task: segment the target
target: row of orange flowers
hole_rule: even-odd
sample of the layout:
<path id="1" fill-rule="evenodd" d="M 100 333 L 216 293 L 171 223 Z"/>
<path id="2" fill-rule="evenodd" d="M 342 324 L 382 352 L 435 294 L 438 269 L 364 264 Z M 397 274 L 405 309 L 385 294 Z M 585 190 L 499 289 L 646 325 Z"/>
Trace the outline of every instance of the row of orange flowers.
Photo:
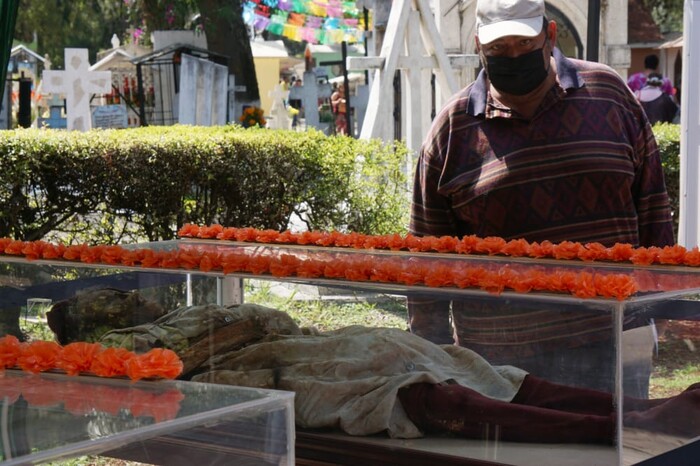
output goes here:
<path id="1" fill-rule="evenodd" d="M 15 336 L 7 335 L 0 339 L 0 370 L 17 367 L 25 371 L 36 373 L 58 369 L 70 375 L 78 375 L 82 373 L 88 373 L 103 377 L 115 377 L 126 376 L 133 380 L 148 378 L 161 378 L 174 379 L 183 371 L 183 363 L 174 351 L 161 348 L 155 348 L 143 354 L 137 354 L 122 348 L 105 348 L 98 343 L 76 342 L 62 346 L 55 342 L 39 340 L 30 342 L 20 342 Z"/>
<path id="2" fill-rule="evenodd" d="M 117 245 L 81 245 L 65 246 L 40 241 L 28 242 L 0 239 L 0 254 L 22 256 L 30 260 L 43 259 L 59 259 L 96 264 L 107 264 L 156 268 L 182 269 L 234 273 L 268 274 L 277 277 L 321 278 L 440 287 L 477 288 L 494 293 L 510 290 L 523 293 L 537 291 L 573 294 L 578 297 L 589 298 L 598 296 L 625 299 L 640 290 L 631 274 L 602 273 L 515 265 L 486 264 L 488 266 L 477 266 L 450 260 L 439 261 L 364 254 L 317 254 L 310 256 L 271 252 L 251 253 L 244 249 L 216 248 L 184 244 L 174 250 L 126 249 Z"/>
<path id="3" fill-rule="evenodd" d="M 494 255 L 518 257 L 566 259 L 575 259 L 585 261 L 601 261 L 628 262 L 638 265 L 665 264 L 671 265 L 700 266 L 700 251 L 697 247 L 689 250 L 679 245 L 660 247 L 634 247 L 629 244 L 618 243 L 611 247 L 607 247 L 599 243 L 581 243 L 565 241 L 560 243 L 553 243 L 548 241 L 536 242 L 529 242 L 523 239 L 507 240 L 497 237 L 482 238 L 472 235 L 459 238 L 452 236 L 436 237 L 432 236 L 420 237 L 409 234 L 404 236 L 398 234 L 370 235 L 351 233 L 309 231 L 299 232 L 268 230 L 249 228 L 224 227 L 219 225 L 200 226 L 186 223 L 177 234 L 183 238 L 215 239 L 232 241 L 300 245 L 311 245 L 365 249 L 392 250 L 405 250 L 415 252 L 428 252 Z"/>
<path id="4" fill-rule="evenodd" d="M 52 407 L 61 404 L 66 411 L 77 416 L 85 416 L 96 411 L 115 416 L 119 416 L 123 410 L 135 417 L 151 417 L 157 422 L 174 419 L 180 410 L 180 403 L 185 397 L 177 388 L 168 387 L 163 390 L 161 385 L 153 385 L 149 391 L 132 386 L 127 387 L 95 384 L 90 386 L 90 397 L 85 396 L 85 384 L 76 382 L 35 377 L 25 378 L 0 376 L 0 397 L 12 405 L 21 396 L 30 405 L 38 407 Z"/>

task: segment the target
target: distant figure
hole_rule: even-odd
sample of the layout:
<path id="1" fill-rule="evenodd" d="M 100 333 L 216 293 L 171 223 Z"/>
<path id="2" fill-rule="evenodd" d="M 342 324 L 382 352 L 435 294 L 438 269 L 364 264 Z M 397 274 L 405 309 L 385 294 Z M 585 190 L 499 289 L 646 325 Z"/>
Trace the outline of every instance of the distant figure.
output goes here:
<path id="1" fill-rule="evenodd" d="M 336 129 L 336 134 L 348 135 L 347 115 L 347 108 L 345 94 L 345 90 L 343 85 L 338 85 L 331 96 L 331 107 L 333 112 L 336 117 L 335 121 Z"/>
<path id="2" fill-rule="evenodd" d="M 645 57 L 644 62 L 645 70 L 636 73 L 629 77 L 627 83 L 629 88 L 634 92 L 640 91 L 645 85 L 649 75 L 652 73 L 658 73 L 659 59 L 657 55 L 652 54 Z M 671 96 L 675 96 L 675 90 L 670 80 L 664 76 L 662 86 L 660 87 L 661 91 Z"/>
<path id="3" fill-rule="evenodd" d="M 663 85 L 663 76 L 658 73 L 650 73 L 647 79 L 645 86 L 635 94 L 643 107 L 650 122 L 653 125 L 658 122 L 673 123 L 678 113 L 679 107 L 670 95 L 663 92 L 661 88 Z"/>
<path id="4" fill-rule="evenodd" d="M 302 104 L 301 99 L 294 98 L 296 99 L 288 99 L 288 105 L 296 111 L 291 111 L 290 113 L 292 116 L 292 127 L 294 130 L 298 126 Z M 291 86 L 296 87 L 302 87 L 302 80 L 297 78 L 296 76 L 291 76 Z"/>

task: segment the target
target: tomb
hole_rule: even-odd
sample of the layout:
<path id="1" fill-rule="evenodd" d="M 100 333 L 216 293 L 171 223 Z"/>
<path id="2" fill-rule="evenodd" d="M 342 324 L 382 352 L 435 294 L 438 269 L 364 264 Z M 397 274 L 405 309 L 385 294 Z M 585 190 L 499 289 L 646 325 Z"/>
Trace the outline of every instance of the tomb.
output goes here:
<path id="1" fill-rule="evenodd" d="M 75 246 L 64 249 L 46 244 L 0 241 L 1 274 L 24 285 L 0 288 L 0 309 L 23 305 L 29 300 L 52 300 L 55 307 L 102 287 L 136 293 L 171 314 L 199 306 L 212 313 L 209 322 L 188 321 L 205 329 L 160 337 L 140 317 L 140 308 L 130 317 L 143 336 L 132 341 L 155 341 L 178 350 L 187 367 L 193 359 L 213 370 L 227 362 L 221 358 L 235 341 L 251 350 L 260 347 L 247 336 L 257 337 L 254 318 L 247 330 L 216 311 L 239 302 L 262 305 L 289 312 L 297 300 L 314 301 L 321 307 L 344 301 L 397 305 L 401 313 L 408 298 L 444 299 L 515 306 L 533 310 L 529 317 L 536 330 L 538 309 L 551 307 L 604 317 L 610 326 L 610 369 L 601 369 L 601 376 L 610 382 L 618 419 L 624 419 L 624 366 L 639 350 L 626 343 L 623 330 L 631 317 L 683 320 L 700 319 L 697 301 L 700 290 L 700 268 L 696 264 L 697 252 L 676 248 L 657 251 L 655 260 L 633 263 L 630 254 L 614 260 L 609 251 L 579 248 L 576 256 L 553 247 L 533 258 L 521 248 L 518 254 L 513 245 L 444 239 L 309 232 L 276 234 L 248 229 L 183 228 L 180 240 L 128 246 Z M 233 415 L 237 428 L 210 425 L 226 412 L 190 398 L 220 389 L 184 379 L 174 382 L 185 397 L 170 413 L 177 412 L 174 424 L 162 418 L 147 426 L 137 422 L 119 427 L 98 442 L 90 441 L 93 450 L 84 450 L 84 437 L 64 438 L 60 447 L 50 446 L 33 452 L 40 460 L 57 459 L 88 451 L 157 464 L 181 464 L 172 458 L 182 454 L 183 465 L 190 450 L 210 454 L 198 458 L 198 464 L 212 464 L 226 457 L 231 463 L 245 444 L 266 439 L 265 459 L 286 465 L 293 448 L 294 464 L 415 464 L 653 465 L 658 464 L 690 465 L 700 450 L 697 434 L 673 433 L 674 423 L 640 429 L 619 421 L 609 443 L 552 443 L 545 435 L 536 443 L 499 440 L 498 425 L 484 426 L 483 439 L 431 434 L 414 438 L 390 438 L 384 431 L 362 436 L 349 435 L 340 429 L 297 426 L 295 447 L 288 447 L 276 414 L 261 418 Z M 121 377 L 102 379 L 91 375 L 67 376 L 55 370 L 36 375 L 60 387 L 78 384 L 86 395 L 82 410 L 93 411 L 103 384 L 127 390 L 162 390 L 173 385 L 169 380 L 147 380 L 135 385 Z M 74 314 L 73 329 L 80 327 L 107 336 L 131 335 L 119 321 L 111 319 L 114 330 L 93 325 Z M 5 407 L 15 413 L 9 435 L 18 435 L 19 421 L 28 413 L 15 404 L 28 401 L 23 397 L 14 402 L 5 397 Z M 68 397 L 54 402 L 65 411 L 72 406 Z M 10 368 L 7 376 L 26 377 L 23 372 Z M 687 362 L 697 361 L 696 353 L 688 351 Z M 70 396 L 68 391 L 55 390 L 59 396 Z M 407 374 L 417 369 L 406 362 Z M 100 300 L 87 300 L 89 307 Z M 47 430 L 60 430 L 57 423 Z"/>

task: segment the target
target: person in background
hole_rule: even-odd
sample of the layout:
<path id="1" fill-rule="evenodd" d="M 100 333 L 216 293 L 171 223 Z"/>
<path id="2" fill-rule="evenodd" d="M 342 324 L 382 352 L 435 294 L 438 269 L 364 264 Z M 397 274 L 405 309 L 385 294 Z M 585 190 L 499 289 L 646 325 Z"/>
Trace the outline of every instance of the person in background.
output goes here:
<path id="1" fill-rule="evenodd" d="M 545 18 L 545 0 L 478 0 L 476 7 L 476 45 L 483 68 L 474 82 L 456 94 L 436 116 L 420 151 L 415 174 L 409 231 L 414 235 L 500 237 L 506 240 L 597 243 L 610 247 L 617 243 L 661 247 L 674 244 L 670 205 L 656 141 L 639 102 L 614 70 L 603 64 L 567 58 L 556 48 L 557 24 Z M 478 352 L 493 364 L 511 364 L 552 382 L 613 391 L 615 363 L 611 315 L 582 306 L 573 309 L 554 304 L 550 307 L 498 300 L 445 301 L 411 298 L 408 313 L 410 331 L 437 343 L 455 342 Z M 636 365 L 625 366 L 625 394 L 647 397 L 655 334 L 649 322 L 625 314 L 624 327 L 642 333 L 646 348 Z"/>
<path id="2" fill-rule="evenodd" d="M 644 86 L 641 90 L 635 92 L 635 96 L 637 97 L 645 111 L 651 125 L 661 122 L 671 123 L 675 121 L 679 111 L 679 107 L 672 97 L 661 90 L 663 83 L 663 76 L 658 73 L 651 73 L 648 77 Z"/>
<path id="3" fill-rule="evenodd" d="M 645 57 L 644 62 L 645 70 L 635 73 L 628 78 L 627 83 L 630 89 L 634 92 L 640 91 L 646 84 L 648 76 L 652 73 L 658 73 L 659 60 L 658 56 L 654 54 L 650 54 Z M 673 97 L 675 96 L 675 90 L 671 82 L 668 78 L 662 77 L 663 81 L 660 88 L 663 92 Z"/>
<path id="4" fill-rule="evenodd" d="M 345 95 L 345 90 L 343 85 L 335 85 L 334 90 L 331 96 L 331 107 L 335 116 L 336 134 L 348 135 L 347 118 L 347 107 Z"/>
<path id="5" fill-rule="evenodd" d="M 291 112 L 292 116 L 292 128 L 296 129 L 299 123 L 301 109 L 302 107 L 302 103 L 301 99 L 288 99 L 288 105 L 295 110 Z M 291 85 L 294 87 L 302 87 L 302 80 L 297 78 L 296 76 L 291 76 Z"/>

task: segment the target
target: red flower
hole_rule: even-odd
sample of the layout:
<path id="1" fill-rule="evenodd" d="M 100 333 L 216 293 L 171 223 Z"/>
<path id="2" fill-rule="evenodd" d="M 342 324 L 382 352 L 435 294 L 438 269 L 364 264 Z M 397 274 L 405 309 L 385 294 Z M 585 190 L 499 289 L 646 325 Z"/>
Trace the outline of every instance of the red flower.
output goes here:
<path id="1" fill-rule="evenodd" d="M 14 367 L 17 363 L 17 361 L 21 354 L 21 344 L 17 338 L 17 337 L 9 334 L 0 338 L 0 370 L 7 368 Z"/>
<path id="2" fill-rule="evenodd" d="M 113 377 L 126 375 L 126 362 L 135 356 L 135 354 L 123 348 L 110 347 L 103 350 L 95 355 L 90 367 L 90 371 L 95 374 L 102 377 Z"/>
<path id="3" fill-rule="evenodd" d="M 99 343 L 73 342 L 63 347 L 57 358 L 55 363 L 56 367 L 63 370 L 69 375 L 77 375 L 81 372 L 86 372 L 90 370 L 93 360 L 98 353 L 102 351 L 102 347 Z"/>
<path id="4" fill-rule="evenodd" d="M 22 345 L 22 351 L 17 360 L 17 365 L 24 370 L 29 372 L 36 373 L 46 371 L 54 368 L 59 355 L 61 351 L 61 347 L 57 343 L 49 341 L 34 341 L 30 343 Z"/>
<path id="5" fill-rule="evenodd" d="M 126 368 L 127 376 L 133 380 L 139 380 L 145 378 L 163 378 L 174 379 L 183 371 L 183 364 L 175 352 L 171 350 L 160 348 L 154 348 L 144 354 L 136 356 L 126 361 Z"/>

